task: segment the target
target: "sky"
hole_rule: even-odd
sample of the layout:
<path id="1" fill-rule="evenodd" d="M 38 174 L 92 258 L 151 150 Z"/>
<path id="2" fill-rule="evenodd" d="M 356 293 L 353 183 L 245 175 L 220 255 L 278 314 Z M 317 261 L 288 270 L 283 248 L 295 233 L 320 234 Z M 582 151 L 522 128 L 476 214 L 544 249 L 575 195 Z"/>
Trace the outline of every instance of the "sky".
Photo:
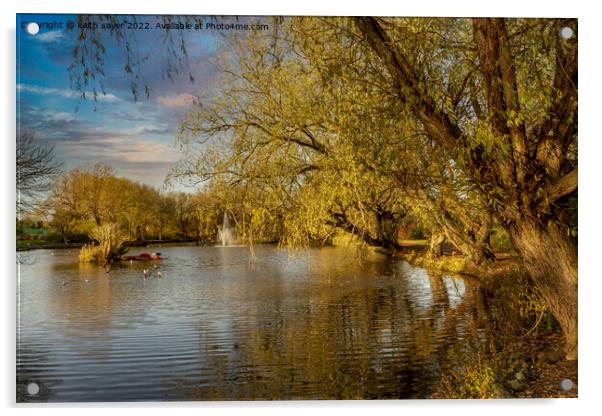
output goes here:
<path id="1" fill-rule="evenodd" d="M 192 30 L 184 32 L 189 58 L 189 67 L 195 82 L 190 81 L 187 70 L 170 81 L 164 72 L 168 66 L 168 49 L 164 46 L 165 30 L 152 28 L 157 23 L 164 23 L 160 17 L 150 16 L 137 17 L 138 22 L 149 23 L 150 30 L 128 30 L 127 34 L 136 49 L 136 56 L 149 58 L 141 65 L 142 82 L 151 88 L 150 98 L 142 92 L 136 102 L 131 91 L 131 79 L 125 71 L 126 60 L 123 46 L 118 46 L 107 28 L 102 34 L 107 51 L 103 68 L 105 75 L 102 79 L 107 95 L 101 95 L 96 103 L 90 99 L 83 100 L 72 87 L 68 68 L 73 62 L 73 49 L 77 43 L 79 31 L 66 29 L 68 22 L 77 22 L 77 15 L 32 15 L 22 14 L 17 16 L 17 130 L 33 132 L 43 144 L 54 145 L 56 158 L 64 163 L 64 170 L 99 162 L 112 166 L 118 175 L 163 189 L 165 176 L 180 157 L 175 138 L 181 121 L 187 112 L 192 111 L 194 97 L 211 95 L 218 76 L 215 61 L 219 36 L 216 31 Z M 26 27 L 27 22 L 37 22 L 40 29 L 36 35 L 27 34 Z M 117 19 L 131 21 L 133 17 L 121 16 Z"/>

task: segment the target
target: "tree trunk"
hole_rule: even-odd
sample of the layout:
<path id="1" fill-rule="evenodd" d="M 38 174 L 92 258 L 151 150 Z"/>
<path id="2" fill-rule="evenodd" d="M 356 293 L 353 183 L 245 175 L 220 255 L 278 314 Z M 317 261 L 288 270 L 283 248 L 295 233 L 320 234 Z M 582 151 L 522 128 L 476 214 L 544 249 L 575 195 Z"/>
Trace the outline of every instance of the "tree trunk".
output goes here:
<path id="1" fill-rule="evenodd" d="M 385 211 L 385 212 L 376 212 L 376 217 L 378 225 L 378 235 L 377 239 L 382 241 L 383 247 L 388 248 L 395 248 L 399 246 L 397 236 L 397 222 L 394 215 L 390 212 Z"/>
<path id="2" fill-rule="evenodd" d="M 572 360 L 577 359 L 578 355 L 577 325 L 578 305 L 577 249 L 570 237 L 551 220 L 545 228 L 538 225 L 537 220 L 533 219 L 523 219 L 508 228 L 516 248 L 522 256 L 522 261 L 532 280 L 556 319 L 561 325 L 566 341 L 566 359 Z"/>
<path id="3" fill-rule="evenodd" d="M 473 220 L 458 210 L 454 212 L 446 209 L 442 206 L 438 206 L 434 218 L 441 230 L 445 235 L 447 240 L 452 244 L 472 263 L 476 265 L 495 259 L 494 254 L 490 246 L 489 234 L 492 226 L 492 215 L 488 212 L 483 213 L 477 222 Z"/>
<path id="4" fill-rule="evenodd" d="M 444 233 L 440 231 L 433 231 L 428 243 L 428 250 L 427 255 L 432 258 L 437 258 L 443 255 L 443 244 L 446 238 Z"/>
<path id="5" fill-rule="evenodd" d="M 440 227 L 447 240 L 474 265 L 480 265 L 495 258 L 494 254 L 490 246 L 488 235 L 491 225 L 490 221 L 484 223 L 476 233 L 476 236 L 464 233 L 463 230 L 459 230 L 450 221 L 440 221 Z"/>
<path id="6" fill-rule="evenodd" d="M 456 236 L 449 233 L 447 234 L 448 239 L 473 265 L 480 265 L 495 259 L 495 257 L 491 249 L 487 243 L 477 242 L 466 242 L 465 239 L 456 238 Z"/>
<path id="7" fill-rule="evenodd" d="M 489 152 L 476 151 L 466 144 L 473 138 L 466 137 L 460 125 L 445 112 L 428 93 L 421 72 L 396 44 L 375 17 L 355 17 L 355 23 L 367 42 L 382 61 L 390 75 L 400 103 L 408 106 L 423 125 L 425 133 L 443 149 L 457 155 L 457 149 L 471 150 L 471 160 L 465 164 L 467 174 L 482 185 L 485 197 L 498 194 L 500 189 L 506 200 L 502 204 L 488 203 L 490 209 L 510 221 L 501 221 L 511 237 L 532 280 L 563 329 L 567 344 L 567 359 L 577 359 L 577 248 L 564 231 L 552 223 L 542 224 L 536 214 L 547 215 L 551 203 L 577 190 L 577 169 L 559 178 L 563 162 L 568 162 L 566 149 L 576 140 L 577 106 L 577 43 L 559 42 L 555 49 L 556 61 L 552 97 L 563 97 L 560 101 L 553 100 L 543 126 L 537 126 L 536 163 L 531 160 L 525 123 L 514 123 L 512 114 L 521 114 L 517 77 L 505 23 L 502 19 L 475 19 L 474 24 L 474 45 L 480 61 L 475 65 L 482 74 L 489 116 L 489 125 L 496 136 L 510 138 L 510 158 L 485 156 Z M 544 191 L 548 207 L 540 203 L 535 214 L 513 206 L 522 202 L 530 190 L 537 190 L 542 183 L 548 183 Z M 462 236 L 454 235 L 446 230 L 449 241 L 462 245 L 477 264 L 482 257 L 478 250 L 472 251 L 472 244 L 464 245 Z M 527 179 L 526 171 L 540 172 L 543 166 L 546 173 L 538 179 Z M 475 242 L 487 252 L 487 241 L 476 238 Z M 548 150 L 549 145 L 558 150 L 555 158 Z"/>
<path id="8" fill-rule="evenodd" d="M 333 219 L 326 223 L 352 234 L 362 239 L 366 243 L 373 246 L 377 246 L 389 249 L 399 249 L 401 248 L 397 241 L 389 241 L 385 240 L 379 236 L 376 238 L 371 236 L 369 232 L 354 224 L 353 225 L 344 214 L 336 213 L 331 214 Z"/>

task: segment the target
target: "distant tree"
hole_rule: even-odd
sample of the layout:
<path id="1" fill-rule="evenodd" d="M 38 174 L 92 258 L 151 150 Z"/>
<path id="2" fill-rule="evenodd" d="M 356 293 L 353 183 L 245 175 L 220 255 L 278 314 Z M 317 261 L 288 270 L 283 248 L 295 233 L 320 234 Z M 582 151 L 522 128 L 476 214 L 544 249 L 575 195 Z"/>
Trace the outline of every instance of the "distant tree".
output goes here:
<path id="1" fill-rule="evenodd" d="M 53 212 L 52 219 L 49 224 L 59 232 L 65 244 L 69 243 L 71 237 L 78 223 L 78 219 L 76 214 L 67 210 L 63 208 L 59 208 Z"/>
<path id="2" fill-rule="evenodd" d="M 156 230 L 158 239 L 162 240 L 169 228 L 173 221 L 175 217 L 175 213 L 176 209 L 174 200 L 168 196 L 160 195 L 158 200 L 154 207 L 154 218 L 155 230 Z"/>
<path id="3" fill-rule="evenodd" d="M 191 194 L 183 192 L 179 192 L 174 194 L 170 194 L 171 199 L 173 200 L 175 217 L 174 218 L 174 223 L 176 230 L 181 237 L 188 238 L 191 232 L 194 231 L 196 220 L 194 213 L 194 208 Z"/>
<path id="4" fill-rule="evenodd" d="M 43 194 L 50 189 L 52 180 L 61 173 L 61 164 L 54 159 L 54 150 L 52 146 L 45 146 L 39 142 L 33 133 L 27 132 L 21 133 L 17 136 L 16 154 L 16 183 L 17 195 L 16 208 L 18 217 L 20 217 L 25 213 L 30 212 L 38 206 L 38 201 Z"/>

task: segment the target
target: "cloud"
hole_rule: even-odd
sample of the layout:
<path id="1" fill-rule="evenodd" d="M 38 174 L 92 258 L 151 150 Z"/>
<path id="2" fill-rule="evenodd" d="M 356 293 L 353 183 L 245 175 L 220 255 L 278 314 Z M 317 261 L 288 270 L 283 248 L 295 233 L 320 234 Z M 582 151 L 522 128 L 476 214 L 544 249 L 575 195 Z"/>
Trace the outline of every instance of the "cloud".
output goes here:
<path id="1" fill-rule="evenodd" d="M 67 98 L 79 98 L 79 93 L 70 89 L 63 89 L 48 87 L 42 87 L 40 86 L 22 83 L 18 83 L 17 86 L 17 90 L 34 94 L 43 95 L 50 95 L 59 96 Z M 103 101 L 118 101 L 118 99 L 115 95 L 111 94 L 105 94 L 99 93 L 96 100 Z M 86 92 L 86 97 L 92 98 L 93 94 L 90 92 Z"/>
<path id="2" fill-rule="evenodd" d="M 79 121 L 74 113 L 38 107 L 23 103 L 20 103 L 17 118 L 17 125 L 21 130 L 33 132 L 42 139 L 51 141 L 64 138 L 73 134 L 85 131 L 85 127 L 80 120 Z"/>
<path id="3" fill-rule="evenodd" d="M 128 129 L 122 130 L 121 133 L 125 135 L 173 135 L 175 130 L 174 126 L 170 126 L 165 124 L 160 125 L 155 123 L 144 123 Z"/>
<path id="4" fill-rule="evenodd" d="M 36 36 L 33 38 L 44 43 L 49 43 L 57 41 L 64 37 L 64 32 L 54 31 L 50 31 Z"/>
<path id="5" fill-rule="evenodd" d="M 118 174 L 134 180 L 154 186 L 160 187 L 171 168 L 179 158 L 179 153 L 174 147 L 164 143 L 146 140 L 140 137 L 122 136 L 115 132 L 114 135 L 108 134 L 102 137 L 93 138 L 89 136 L 80 141 L 55 141 L 62 156 L 75 165 L 90 164 L 98 162 L 110 165 L 115 168 Z"/>
<path id="6" fill-rule="evenodd" d="M 45 143 L 55 146 L 55 153 L 59 159 L 66 162 L 66 170 L 79 165 L 100 162 L 113 166 L 119 174 L 134 180 L 154 186 L 161 186 L 166 175 L 180 157 L 178 150 L 172 143 L 173 131 L 170 131 L 170 124 L 159 122 L 139 121 L 124 129 L 119 127 L 118 114 L 108 115 L 114 122 L 108 122 L 105 117 L 91 122 L 80 118 L 81 114 L 49 108 L 41 108 L 24 101 L 21 105 L 17 123 L 21 129 L 35 132 Z M 151 134 L 155 139 L 148 138 Z"/>
<path id="7" fill-rule="evenodd" d="M 182 93 L 172 97 L 166 96 L 161 96 L 157 97 L 157 101 L 165 106 L 170 107 L 185 107 L 189 106 L 194 102 L 195 98 L 193 95 L 186 93 Z"/>
<path id="8" fill-rule="evenodd" d="M 66 155 L 72 158 L 83 160 L 100 159 L 111 161 L 111 163 L 136 163 L 153 165 L 159 163 L 173 163 L 178 160 L 179 154 L 175 148 L 165 143 L 146 140 L 142 137 L 130 136 L 123 136 L 118 133 L 108 133 L 102 137 L 94 138 L 90 136 L 83 136 L 83 140 L 79 141 L 65 141 L 57 140 L 54 142 L 62 147 Z"/>
<path id="9" fill-rule="evenodd" d="M 29 112 L 36 119 L 40 121 L 47 122 L 53 122 L 57 123 L 64 122 L 74 122 L 75 118 L 74 114 L 66 112 L 46 109 L 40 109 L 34 108 Z"/>

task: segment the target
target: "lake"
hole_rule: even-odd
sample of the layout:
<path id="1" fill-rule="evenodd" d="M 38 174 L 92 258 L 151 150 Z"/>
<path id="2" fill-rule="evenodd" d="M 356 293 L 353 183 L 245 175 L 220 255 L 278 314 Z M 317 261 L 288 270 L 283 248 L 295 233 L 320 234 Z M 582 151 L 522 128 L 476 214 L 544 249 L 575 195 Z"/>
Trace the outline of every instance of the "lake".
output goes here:
<path id="1" fill-rule="evenodd" d="M 319 248 L 291 252 L 267 245 L 256 247 L 256 262 L 250 262 L 248 247 L 177 246 L 157 248 L 131 249 L 131 253 L 158 251 L 166 258 L 159 262 L 129 262 L 113 266 L 109 274 L 99 267 L 78 264 L 78 250 L 38 250 L 24 253 L 18 280 L 17 365 L 18 401 L 116 401 L 429 398 L 440 379 L 443 366 L 469 350 L 474 343 L 487 343 L 487 333 L 475 284 L 456 277 L 435 275 L 375 252 L 360 253 L 354 248 Z M 35 382 L 40 390 L 34 395 L 28 393 L 27 386 Z M 145 280 L 144 268 L 152 274 Z"/>

